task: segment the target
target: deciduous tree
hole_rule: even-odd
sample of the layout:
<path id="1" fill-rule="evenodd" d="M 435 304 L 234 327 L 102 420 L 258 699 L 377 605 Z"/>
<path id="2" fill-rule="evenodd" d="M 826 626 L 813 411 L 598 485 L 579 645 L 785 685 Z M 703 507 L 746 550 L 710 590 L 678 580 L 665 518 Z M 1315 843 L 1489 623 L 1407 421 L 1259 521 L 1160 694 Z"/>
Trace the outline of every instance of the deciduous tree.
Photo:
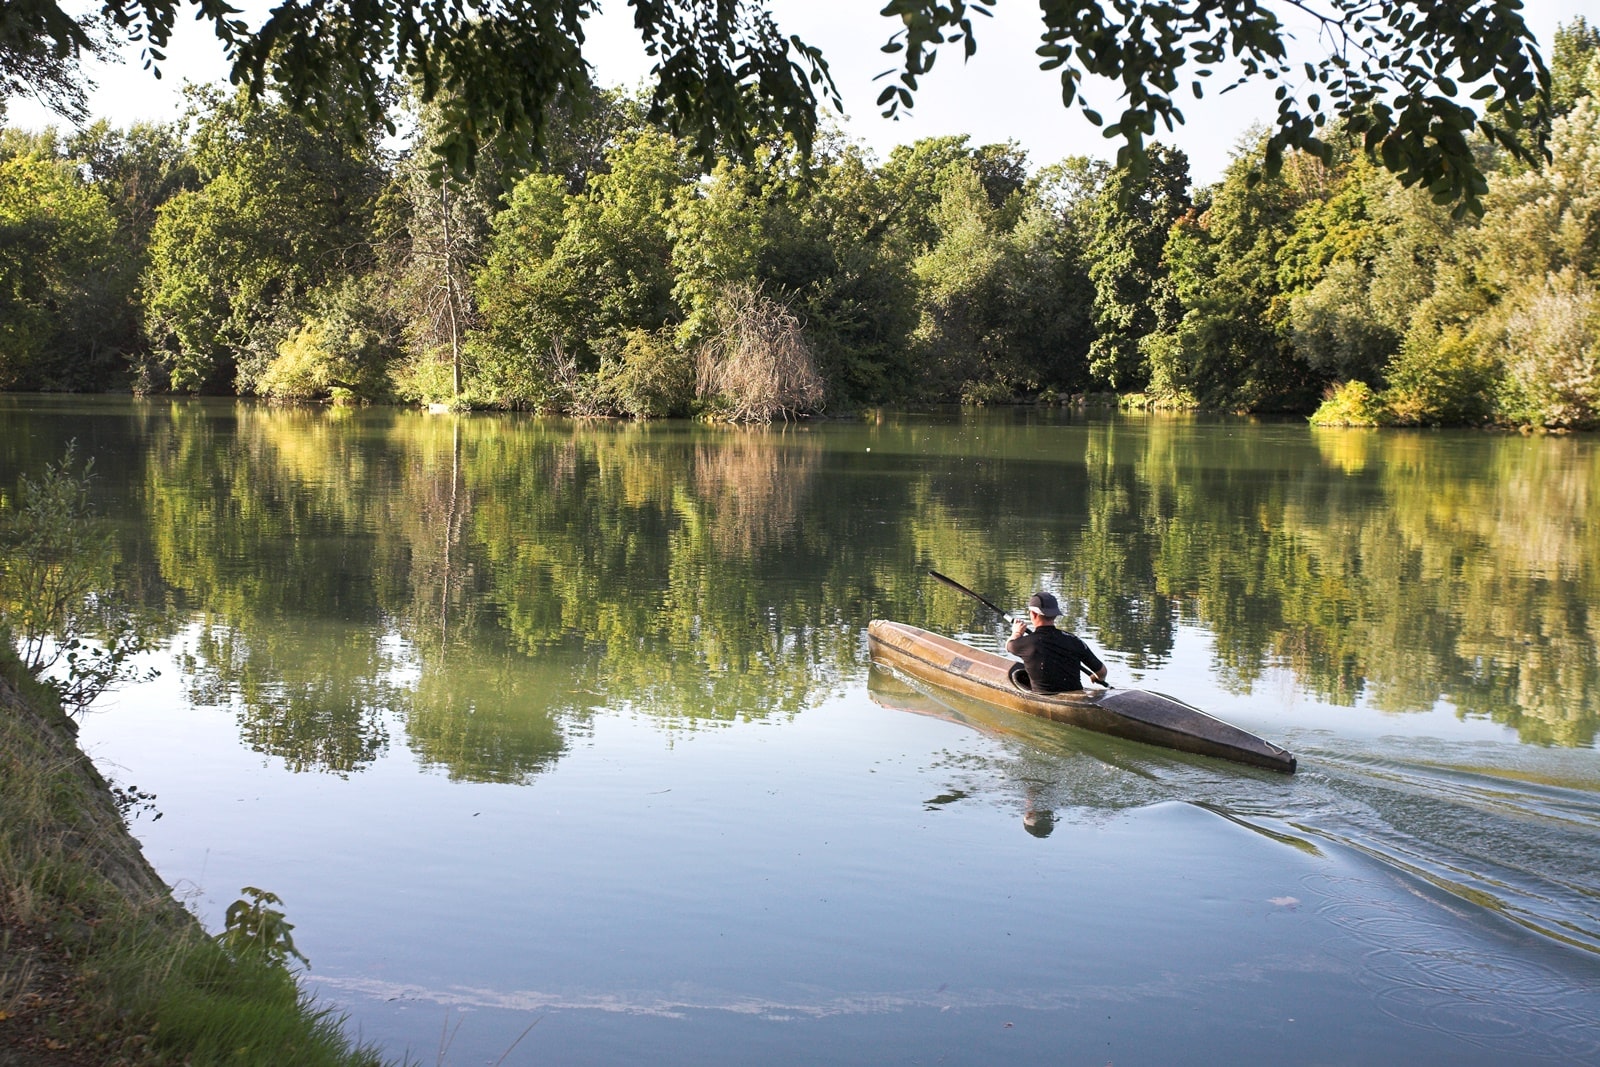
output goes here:
<path id="1" fill-rule="evenodd" d="M 510 208 L 496 217 L 487 263 L 475 282 L 484 325 L 472 342 L 479 388 L 489 391 L 484 400 L 540 407 L 585 407 L 605 356 L 619 357 L 633 330 L 656 331 L 682 317 L 673 296 L 672 245 L 668 225 L 673 202 L 693 171 L 679 141 L 657 131 L 643 131 L 608 154 L 608 173 L 594 176 L 581 196 L 567 196 L 561 177 L 533 173 L 516 186 Z"/>
<path id="2" fill-rule="evenodd" d="M 85 182 L 70 163 L 51 154 L 32 152 L 0 161 L 0 315 L 0 388 L 88 389 L 100 386 L 119 360 L 113 320 L 127 290 L 127 276 L 119 269 L 115 222 L 103 195 Z"/>
<path id="3" fill-rule="evenodd" d="M 1594 95 L 1599 87 L 1591 83 L 1595 61 L 1600 58 L 1600 26 L 1590 25 L 1586 19 L 1580 16 L 1557 28 L 1551 48 L 1551 98 L 1552 112 L 1556 115 L 1563 115 L 1569 112 L 1579 99 Z"/>
<path id="4" fill-rule="evenodd" d="M 1149 382 L 1149 370 L 1140 351 L 1141 343 L 1165 317 L 1159 305 L 1164 291 L 1160 283 L 1166 271 L 1161 258 L 1171 225 L 1190 207 L 1188 159 L 1183 152 L 1157 144 L 1149 150 L 1149 166 L 1142 176 L 1125 169 L 1112 177 L 1098 196 L 1094 212 L 1094 232 L 1085 254 L 1094 291 L 1093 306 L 1095 335 L 1088 354 L 1090 372 L 1095 381 L 1124 392 L 1142 389 Z"/>
<path id="5" fill-rule="evenodd" d="M 317 132 L 281 105 L 195 89 L 191 151 L 201 184 L 161 206 L 153 235 L 145 287 L 146 327 L 157 350 L 155 371 L 180 390 L 220 389 L 250 391 L 281 343 L 299 324 L 311 292 L 371 264 L 371 211 L 382 180 L 374 139 L 350 141 L 340 128 Z"/>
<path id="6" fill-rule="evenodd" d="M 1168 240 L 1166 256 L 1183 317 L 1150 344 L 1153 385 L 1170 398 L 1193 398 L 1210 407 L 1250 410 L 1305 410 L 1321 388 L 1296 354 L 1290 340 L 1288 306 L 1279 277 L 1279 253 L 1291 233 L 1296 215 L 1324 180 L 1318 160 L 1300 155 L 1276 177 L 1252 183 L 1248 143 L 1236 156 L 1223 179 L 1197 206 L 1198 214 L 1181 219 Z"/>

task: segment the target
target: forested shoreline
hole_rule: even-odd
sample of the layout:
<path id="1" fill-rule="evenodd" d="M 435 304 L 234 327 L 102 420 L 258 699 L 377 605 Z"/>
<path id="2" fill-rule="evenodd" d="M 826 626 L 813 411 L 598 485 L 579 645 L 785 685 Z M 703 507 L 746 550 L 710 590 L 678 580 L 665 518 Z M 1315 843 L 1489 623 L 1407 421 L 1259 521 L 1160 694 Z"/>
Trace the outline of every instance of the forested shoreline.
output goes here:
<path id="1" fill-rule="evenodd" d="M 1490 182 L 1479 218 L 1398 183 L 1355 142 L 1330 164 L 1291 152 L 1277 176 L 1257 178 L 1261 143 L 1246 140 L 1220 182 L 1196 188 L 1183 153 L 1154 144 L 1143 178 L 1081 156 L 1037 168 L 1015 144 L 974 146 L 965 138 L 926 138 L 879 161 L 837 135 L 820 137 L 809 157 L 779 141 L 705 173 L 692 147 L 650 123 L 642 99 L 609 89 L 568 96 L 551 122 L 542 165 L 530 168 L 484 152 L 470 177 L 437 168 L 424 148 L 441 115 L 422 107 L 407 149 L 375 128 L 355 139 L 341 127 L 314 128 L 274 101 L 195 88 L 188 113 L 170 126 L 89 127 L 75 134 L 4 129 L 0 142 L 0 389 L 238 394 L 290 401 L 401 402 L 643 418 L 679 416 L 762 420 L 884 404 L 1049 402 L 1115 392 L 1127 403 L 1309 415 L 1328 423 L 1594 428 L 1600 416 L 1600 32 L 1580 18 L 1559 32 L 1552 55 L 1551 161 L 1536 170 L 1481 148 Z"/>

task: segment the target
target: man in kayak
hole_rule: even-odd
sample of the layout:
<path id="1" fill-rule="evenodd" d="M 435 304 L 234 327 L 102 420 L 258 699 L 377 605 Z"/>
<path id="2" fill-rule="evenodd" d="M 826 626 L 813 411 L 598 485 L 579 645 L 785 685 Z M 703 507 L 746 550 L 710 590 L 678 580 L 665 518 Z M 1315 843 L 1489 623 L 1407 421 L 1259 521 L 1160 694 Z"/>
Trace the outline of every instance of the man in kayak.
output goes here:
<path id="1" fill-rule="evenodd" d="M 1023 662 L 1012 670 L 1013 677 L 1035 693 L 1048 694 L 1081 690 L 1080 670 L 1085 670 L 1097 683 L 1106 684 L 1107 668 L 1086 643 L 1075 635 L 1057 629 L 1054 624 L 1060 613 L 1058 601 L 1052 593 L 1042 591 L 1031 596 L 1028 604 L 1031 629 L 1020 618 L 1015 622 L 1012 636 L 1005 647 Z"/>

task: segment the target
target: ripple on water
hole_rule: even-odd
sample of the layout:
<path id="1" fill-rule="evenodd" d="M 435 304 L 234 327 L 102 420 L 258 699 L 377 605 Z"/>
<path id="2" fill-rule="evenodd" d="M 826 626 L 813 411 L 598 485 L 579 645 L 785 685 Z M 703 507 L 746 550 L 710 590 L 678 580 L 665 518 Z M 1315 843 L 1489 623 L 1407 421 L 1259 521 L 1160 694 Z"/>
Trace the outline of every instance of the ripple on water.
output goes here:
<path id="1" fill-rule="evenodd" d="M 1448 763 L 1423 764 L 1348 755 L 1319 760 L 1322 777 L 1304 782 L 1294 820 L 1307 831 L 1363 853 L 1407 876 L 1444 892 L 1476 919 L 1494 916 L 1589 952 L 1600 953 L 1600 914 L 1595 908 L 1600 880 L 1600 802 L 1587 790 L 1545 783 L 1519 781 Z"/>
<path id="2" fill-rule="evenodd" d="M 1426 882 L 1417 884 L 1402 870 L 1395 870 L 1399 885 L 1389 878 L 1315 873 L 1300 880 L 1308 898 L 1317 899 L 1316 913 L 1338 932 L 1329 938 L 1329 952 L 1347 955 L 1351 942 L 1358 946 L 1357 979 L 1379 1012 L 1406 1025 L 1441 1034 L 1525 1062 L 1533 1060 L 1586 1063 L 1600 1062 L 1600 990 L 1566 972 L 1529 956 L 1532 934 L 1507 930 L 1506 951 L 1496 951 L 1458 903 L 1442 902 L 1435 886 Z M 1422 910 L 1414 908 L 1419 895 L 1446 906 Z"/>

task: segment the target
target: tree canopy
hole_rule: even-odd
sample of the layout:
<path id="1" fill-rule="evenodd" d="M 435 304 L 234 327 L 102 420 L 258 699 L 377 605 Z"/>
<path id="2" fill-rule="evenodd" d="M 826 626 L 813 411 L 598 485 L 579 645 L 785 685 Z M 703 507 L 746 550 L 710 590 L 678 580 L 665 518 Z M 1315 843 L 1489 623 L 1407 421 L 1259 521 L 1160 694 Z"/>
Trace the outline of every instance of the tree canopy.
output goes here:
<path id="1" fill-rule="evenodd" d="M 1464 211 L 1481 212 L 1486 180 L 1466 135 L 1475 131 L 1526 161 L 1541 157 L 1549 121 L 1551 77 L 1515 0 L 1136 0 L 1043 0 L 1041 66 L 1060 72 L 1063 102 L 1101 126 L 1106 120 L 1086 96 L 1090 76 L 1110 80 L 1119 89 L 1122 109 L 1105 130 L 1123 141 L 1118 160 L 1140 177 L 1149 169 L 1148 140 L 1185 119 L 1178 102 L 1182 84 L 1199 100 L 1210 78 L 1277 81 L 1278 112 L 1263 148 L 1264 173 L 1275 174 L 1290 149 L 1331 159 L 1326 123 L 1337 118 L 1386 169 Z M 439 149 L 452 168 L 469 170 L 484 143 L 542 148 L 548 106 L 587 77 L 584 22 L 599 10 L 598 0 L 331 0 L 325 3 L 281 2 L 252 30 L 224 0 L 106 0 L 83 16 L 69 15 L 57 0 L 15 0 L 0 16 L 0 88 L 14 94 L 20 70 L 48 68 L 58 76 L 45 90 L 65 113 L 74 107 L 70 61 L 106 46 L 100 30 L 143 44 L 146 63 L 160 68 L 176 16 L 189 9 L 213 27 L 233 63 L 232 80 L 258 93 L 275 86 L 293 108 L 324 119 L 348 116 L 347 95 L 355 89 L 369 122 L 385 119 L 387 80 L 395 74 L 418 86 L 423 103 L 439 101 L 448 115 Z M 756 146 L 780 131 L 808 149 L 815 133 L 819 97 L 839 103 L 821 51 L 779 31 L 764 0 L 630 0 L 636 28 L 655 62 L 651 112 L 709 163 L 719 146 L 748 157 Z M 908 108 L 943 45 L 957 45 L 969 56 L 978 47 L 973 15 L 989 15 L 997 0 L 888 0 L 880 15 L 900 25 L 883 49 L 904 62 L 878 101 L 889 115 Z M 1274 8 L 1298 11 L 1316 25 L 1321 51 L 1315 61 L 1292 62 L 1289 28 Z"/>

